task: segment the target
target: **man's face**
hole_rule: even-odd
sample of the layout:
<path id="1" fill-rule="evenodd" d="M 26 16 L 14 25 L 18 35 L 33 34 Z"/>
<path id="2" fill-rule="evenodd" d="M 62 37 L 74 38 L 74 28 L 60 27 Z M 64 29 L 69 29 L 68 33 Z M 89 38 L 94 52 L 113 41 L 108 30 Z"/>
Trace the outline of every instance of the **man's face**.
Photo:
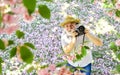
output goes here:
<path id="1" fill-rule="evenodd" d="M 69 32 L 73 31 L 74 30 L 75 30 L 76 23 L 68 23 L 65 25 L 65 29 Z"/>

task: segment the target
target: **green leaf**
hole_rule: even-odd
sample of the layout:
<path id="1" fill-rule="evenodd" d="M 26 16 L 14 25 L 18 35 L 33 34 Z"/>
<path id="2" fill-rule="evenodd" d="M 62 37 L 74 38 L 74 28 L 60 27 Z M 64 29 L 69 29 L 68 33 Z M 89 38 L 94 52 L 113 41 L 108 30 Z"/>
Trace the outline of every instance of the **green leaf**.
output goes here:
<path id="1" fill-rule="evenodd" d="M 45 0 L 43 1 L 51 2 L 54 0 Z"/>
<path id="2" fill-rule="evenodd" d="M 117 45 L 116 47 L 115 42 L 111 42 L 110 45 L 110 49 L 112 49 L 115 53 L 117 50 Z"/>
<path id="3" fill-rule="evenodd" d="M 8 40 L 8 45 L 10 45 L 14 44 L 14 41 L 12 40 Z"/>
<path id="4" fill-rule="evenodd" d="M 111 0 L 113 5 L 115 5 L 117 1 L 118 0 Z"/>
<path id="5" fill-rule="evenodd" d="M 4 50 L 5 49 L 5 45 L 3 41 L 0 39 L 0 49 Z"/>
<path id="6" fill-rule="evenodd" d="M 39 68 L 43 69 L 49 66 L 48 64 L 47 65 L 43 65 Z"/>
<path id="7" fill-rule="evenodd" d="M 2 15 L 0 11 L 0 25 L 1 27 L 2 19 Z"/>
<path id="8" fill-rule="evenodd" d="M 118 46 L 118 51 L 120 51 L 120 46 Z"/>
<path id="9" fill-rule="evenodd" d="M 0 74 L 2 75 L 2 64 L 0 62 Z"/>
<path id="10" fill-rule="evenodd" d="M 81 70 L 87 72 L 89 71 L 81 67 L 76 67 L 77 70 Z"/>
<path id="11" fill-rule="evenodd" d="M 36 0 L 23 0 L 23 3 L 26 8 L 27 8 L 29 15 L 30 15 L 35 11 L 36 5 Z"/>
<path id="12" fill-rule="evenodd" d="M 83 1 L 84 0 L 80 0 L 81 4 Z"/>
<path id="13" fill-rule="evenodd" d="M 117 17 L 120 17 L 120 10 L 116 10 L 115 14 L 116 14 Z"/>
<path id="14" fill-rule="evenodd" d="M 33 54 L 30 50 L 28 50 L 30 49 L 25 46 L 21 46 L 20 49 L 20 54 L 23 61 L 29 64 L 30 63 L 32 63 L 34 55 Z"/>
<path id="15" fill-rule="evenodd" d="M 11 49 L 10 54 L 10 58 L 14 57 L 16 54 L 17 48 L 15 47 Z"/>
<path id="16" fill-rule="evenodd" d="M 23 44 L 33 49 L 35 49 L 35 46 L 33 44 L 28 42 L 29 43 L 25 43 Z"/>
<path id="17" fill-rule="evenodd" d="M 3 61 L 1 57 L 0 57 L 0 75 L 2 75 L 2 64 L 1 63 L 3 63 Z"/>
<path id="18" fill-rule="evenodd" d="M 103 55 L 97 51 L 93 51 L 92 53 L 93 57 L 98 58 L 102 58 Z"/>
<path id="19" fill-rule="evenodd" d="M 6 14 L 14 15 L 15 13 L 10 11 Z"/>
<path id="20" fill-rule="evenodd" d="M 118 55 L 117 53 L 117 57 L 120 61 L 120 52 Z"/>
<path id="21" fill-rule="evenodd" d="M 84 46 L 85 49 L 91 49 L 87 46 Z"/>
<path id="22" fill-rule="evenodd" d="M 83 56 L 85 56 L 87 53 L 86 48 L 83 46 L 81 50 Z"/>
<path id="23" fill-rule="evenodd" d="M 119 39 L 120 37 L 120 33 L 117 33 L 116 35 Z"/>
<path id="24" fill-rule="evenodd" d="M 105 1 L 103 5 L 104 8 L 113 8 L 114 7 L 112 3 L 110 3 L 107 1 Z"/>
<path id="25" fill-rule="evenodd" d="M 28 69 L 27 70 L 28 74 L 29 73 L 33 71 L 34 70 L 35 70 L 34 66 L 32 66 Z"/>
<path id="26" fill-rule="evenodd" d="M 76 58 L 79 59 L 80 57 L 80 55 L 78 54 L 76 54 Z"/>
<path id="27" fill-rule="evenodd" d="M 120 65 L 117 65 L 116 68 L 117 72 L 119 72 L 120 74 Z"/>
<path id="28" fill-rule="evenodd" d="M 82 59 L 87 53 L 86 49 L 90 48 L 87 46 L 83 46 L 81 50 L 81 54 L 76 54 L 76 59 L 72 61 L 75 62 Z"/>
<path id="29" fill-rule="evenodd" d="M 20 38 L 18 39 L 23 38 L 24 38 L 24 36 L 25 34 L 19 30 L 17 30 L 16 33 L 17 38 Z"/>
<path id="30" fill-rule="evenodd" d="M 25 69 L 25 67 L 29 64 L 26 63 L 24 64 L 22 64 L 19 69 Z"/>
<path id="31" fill-rule="evenodd" d="M 91 0 L 91 3 L 95 2 L 93 1 L 95 0 Z"/>
<path id="32" fill-rule="evenodd" d="M 70 72 L 74 73 L 76 69 L 71 67 L 69 68 L 70 70 Z"/>
<path id="33" fill-rule="evenodd" d="M 58 63 L 57 62 L 56 67 L 60 67 L 68 63 L 69 62 L 65 61 L 63 62 Z"/>
<path id="34" fill-rule="evenodd" d="M 0 63 L 3 63 L 3 61 L 1 57 L 0 58 Z"/>
<path id="35" fill-rule="evenodd" d="M 82 57 L 82 55 L 78 54 L 76 54 L 76 57 L 79 61 Z"/>
<path id="36" fill-rule="evenodd" d="M 50 9 L 45 5 L 39 5 L 39 13 L 43 18 L 50 19 L 51 14 L 50 13 Z"/>

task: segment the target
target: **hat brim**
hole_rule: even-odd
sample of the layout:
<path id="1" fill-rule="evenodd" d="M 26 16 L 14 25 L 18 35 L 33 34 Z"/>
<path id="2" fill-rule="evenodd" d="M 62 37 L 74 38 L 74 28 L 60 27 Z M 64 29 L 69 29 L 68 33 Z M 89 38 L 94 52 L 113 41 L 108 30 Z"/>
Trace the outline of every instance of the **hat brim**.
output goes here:
<path id="1" fill-rule="evenodd" d="M 72 23 L 71 22 L 78 24 L 80 23 L 80 20 L 79 19 L 76 19 L 72 20 L 67 20 L 61 23 L 60 26 L 63 27 L 68 23 Z"/>

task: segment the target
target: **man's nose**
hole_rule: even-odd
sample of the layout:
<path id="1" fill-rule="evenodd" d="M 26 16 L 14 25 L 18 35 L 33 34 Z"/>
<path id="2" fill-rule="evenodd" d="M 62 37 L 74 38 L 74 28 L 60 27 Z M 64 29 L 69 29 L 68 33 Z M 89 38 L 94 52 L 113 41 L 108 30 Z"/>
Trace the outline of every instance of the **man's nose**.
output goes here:
<path id="1" fill-rule="evenodd" d="M 72 28 L 71 24 L 70 27 L 71 28 Z"/>
<path id="2" fill-rule="evenodd" d="M 70 28 L 71 29 L 72 29 L 71 25 Z"/>

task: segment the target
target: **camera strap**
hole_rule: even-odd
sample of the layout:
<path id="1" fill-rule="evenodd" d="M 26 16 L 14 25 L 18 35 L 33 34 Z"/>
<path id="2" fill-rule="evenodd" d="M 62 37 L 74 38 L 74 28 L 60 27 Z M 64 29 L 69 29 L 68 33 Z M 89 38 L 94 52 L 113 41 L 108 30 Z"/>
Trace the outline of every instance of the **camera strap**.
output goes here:
<path id="1" fill-rule="evenodd" d="M 84 33 L 83 38 L 82 46 L 83 44 L 84 46 L 85 35 Z"/>

